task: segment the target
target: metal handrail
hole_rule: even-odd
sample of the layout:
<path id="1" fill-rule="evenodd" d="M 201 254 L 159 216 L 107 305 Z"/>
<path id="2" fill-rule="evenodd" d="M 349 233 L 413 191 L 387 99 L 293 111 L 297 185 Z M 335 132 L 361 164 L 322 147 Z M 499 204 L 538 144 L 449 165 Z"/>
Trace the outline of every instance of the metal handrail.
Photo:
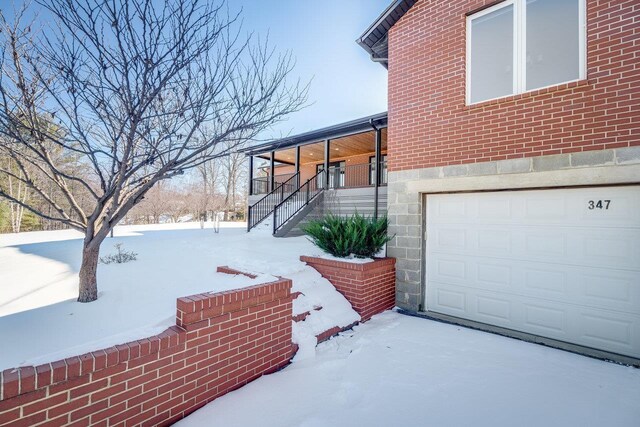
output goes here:
<path id="1" fill-rule="evenodd" d="M 273 232 L 274 234 L 289 220 L 318 196 L 325 189 L 325 179 L 324 170 L 320 170 L 316 175 L 309 179 L 296 190 L 274 207 L 273 212 Z"/>
<path id="2" fill-rule="evenodd" d="M 388 183 L 387 161 L 382 161 L 380 162 L 379 181 L 379 185 L 387 185 Z"/>
<path id="3" fill-rule="evenodd" d="M 296 174 L 294 172 L 289 174 L 282 174 L 273 176 L 274 184 L 273 189 L 271 186 L 271 176 L 258 177 L 254 178 L 251 183 L 252 194 L 256 195 L 263 194 L 267 194 L 274 190 L 278 186 L 283 182 L 287 181 L 290 178 Z"/>
<path id="4" fill-rule="evenodd" d="M 277 186 L 269 193 L 252 205 L 248 206 L 247 223 L 247 231 L 249 231 L 269 216 L 273 211 L 276 205 L 285 199 L 285 194 L 289 195 L 291 193 L 297 190 L 299 181 L 299 173 L 295 173 L 288 179 Z"/>
<path id="5" fill-rule="evenodd" d="M 328 169 L 329 179 L 329 188 L 334 189 L 342 189 L 366 187 L 375 185 L 375 180 L 376 168 L 374 163 L 363 163 L 359 164 L 342 166 L 333 166 Z M 380 164 L 378 179 L 379 179 L 378 185 L 386 185 L 386 162 L 381 161 Z"/>

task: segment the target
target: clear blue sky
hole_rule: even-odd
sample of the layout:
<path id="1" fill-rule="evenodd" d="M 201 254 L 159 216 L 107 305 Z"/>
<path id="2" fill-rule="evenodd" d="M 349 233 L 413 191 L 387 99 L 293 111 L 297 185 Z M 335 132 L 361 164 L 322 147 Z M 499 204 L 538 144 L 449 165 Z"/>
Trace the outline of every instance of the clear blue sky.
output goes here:
<path id="1" fill-rule="evenodd" d="M 269 33 L 270 41 L 277 49 L 291 51 L 297 62 L 294 75 L 304 81 L 312 80 L 309 95 L 310 106 L 292 115 L 288 121 L 276 126 L 273 136 L 301 133 L 387 110 L 387 71 L 379 64 L 371 62 L 368 55 L 355 41 L 388 5 L 391 0 L 229 0 L 230 8 L 238 10 L 242 7 L 244 19 L 244 29 L 254 31 L 262 36 Z"/>
<path id="2" fill-rule="evenodd" d="M 290 116 L 288 120 L 275 126 L 273 130 L 264 134 L 261 139 L 275 138 L 304 132 L 385 111 L 387 107 L 387 72 L 384 67 L 371 61 L 368 55 L 355 41 L 391 2 L 391 0 L 227 0 L 231 14 L 242 10 L 243 31 L 263 38 L 269 35 L 270 45 L 278 51 L 290 51 L 297 63 L 291 76 L 294 81 L 298 78 L 304 83 L 310 82 L 308 107 Z M 47 15 L 35 2 L 31 5 L 39 12 L 39 20 L 45 24 Z M 4 3 L 10 0 L 0 0 L 0 8 L 5 10 Z M 14 5 L 21 6 L 18 0 Z"/>

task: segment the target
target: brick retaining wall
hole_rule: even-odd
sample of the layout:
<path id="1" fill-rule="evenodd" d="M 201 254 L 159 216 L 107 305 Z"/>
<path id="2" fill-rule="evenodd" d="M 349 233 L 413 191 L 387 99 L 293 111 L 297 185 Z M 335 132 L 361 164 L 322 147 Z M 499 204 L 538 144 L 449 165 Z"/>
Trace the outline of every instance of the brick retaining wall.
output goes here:
<path id="1" fill-rule="evenodd" d="M 354 263 L 313 257 L 301 256 L 301 260 L 315 269 L 324 277 L 332 283 L 335 287 L 351 304 L 353 308 L 361 317 L 363 321 L 369 320 L 373 315 L 395 307 L 395 258 L 376 259 L 367 263 Z"/>
<path id="2" fill-rule="evenodd" d="M 39 366 L 6 370 L 0 374 L 0 425 L 24 426 L 47 425 L 102 426 L 166 425 L 178 420 L 215 399 L 267 373 L 273 372 L 286 365 L 292 356 L 291 332 L 292 304 L 290 293 L 292 282 L 286 278 L 274 282 L 222 293 L 196 295 L 177 299 L 177 324 L 159 335 Z"/>

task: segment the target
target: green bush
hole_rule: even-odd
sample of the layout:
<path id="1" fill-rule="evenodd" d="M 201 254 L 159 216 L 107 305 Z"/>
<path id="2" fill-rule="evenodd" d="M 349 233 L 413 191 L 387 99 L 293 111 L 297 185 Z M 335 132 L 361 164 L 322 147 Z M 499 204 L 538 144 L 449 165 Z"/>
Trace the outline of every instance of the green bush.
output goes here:
<path id="1" fill-rule="evenodd" d="M 312 220 L 302 229 L 314 244 L 324 251 L 334 256 L 343 258 L 353 255 L 358 258 L 365 258 L 374 257 L 392 237 L 387 236 L 388 220 L 386 216 L 376 219 L 357 214 L 347 217 L 341 217 L 330 214 L 319 220 Z"/>

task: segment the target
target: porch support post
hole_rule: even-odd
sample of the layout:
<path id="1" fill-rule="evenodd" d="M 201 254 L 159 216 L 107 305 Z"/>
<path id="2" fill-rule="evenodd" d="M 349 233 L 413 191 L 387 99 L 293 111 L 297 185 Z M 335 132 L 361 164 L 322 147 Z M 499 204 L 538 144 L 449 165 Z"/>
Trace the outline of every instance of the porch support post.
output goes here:
<path id="1" fill-rule="evenodd" d="M 324 175 L 325 185 L 324 189 L 329 189 L 329 175 L 330 153 L 330 140 L 326 138 L 324 148 L 324 169 L 325 177 Z"/>
<path id="2" fill-rule="evenodd" d="M 249 180 L 249 196 L 253 195 L 253 187 L 254 167 L 254 157 L 251 155 L 249 155 L 249 174 L 248 172 Z"/>
<path id="3" fill-rule="evenodd" d="M 270 178 L 269 182 L 270 188 L 269 186 L 268 192 L 270 192 L 274 190 L 275 186 L 275 170 L 274 172 L 275 164 L 275 151 L 270 152 Z"/>
<path id="4" fill-rule="evenodd" d="M 375 156 L 374 191 L 374 218 L 377 219 L 378 217 L 379 192 L 381 173 L 380 167 L 381 159 L 381 151 L 382 133 L 381 129 L 375 129 Z"/>
<path id="5" fill-rule="evenodd" d="M 295 147 L 295 174 L 299 174 L 300 170 L 300 153 L 301 149 L 299 145 Z M 296 187 L 297 189 L 300 185 L 300 176 L 298 175 L 296 185 L 297 183 Z"/>

